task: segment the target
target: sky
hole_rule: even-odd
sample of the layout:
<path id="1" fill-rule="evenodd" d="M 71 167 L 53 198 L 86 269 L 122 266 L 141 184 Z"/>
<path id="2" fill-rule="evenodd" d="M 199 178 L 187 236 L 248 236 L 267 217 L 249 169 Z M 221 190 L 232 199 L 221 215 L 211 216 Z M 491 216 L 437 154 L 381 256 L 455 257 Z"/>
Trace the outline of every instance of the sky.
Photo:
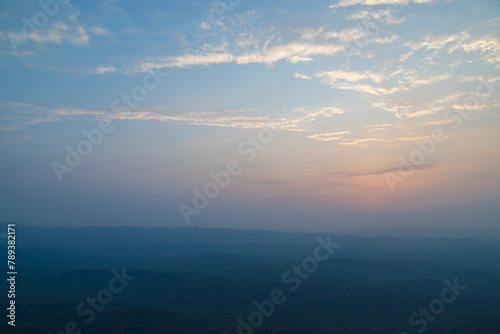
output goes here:
<path id="1" fill-rule="evenodd" d="M 312 0 L 128 1 L 2 0 L 0 4 L 0 221 L 15 221 L 20 224 L 51 226 L 127 225 L 176 227 L 189 226 L 296 231 L 343 231 L 388 228 L 421 228 L 444 229 L 500 228 L 500 110 L 500 2 L 457 0 Z"/>

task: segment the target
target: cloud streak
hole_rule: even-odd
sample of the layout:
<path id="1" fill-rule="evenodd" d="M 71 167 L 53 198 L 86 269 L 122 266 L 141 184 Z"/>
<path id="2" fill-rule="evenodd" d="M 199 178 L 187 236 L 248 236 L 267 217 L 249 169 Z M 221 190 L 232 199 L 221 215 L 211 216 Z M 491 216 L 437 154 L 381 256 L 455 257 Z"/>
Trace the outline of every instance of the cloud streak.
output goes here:
<path id="1" fill-rule="evenodd" d="M 400 171 L 400 167 L 390 167 L 392 168 L 388 168 L 374 171 L 355 173 L 345 173 L 346 178 L 347 177 L 354 177 L 367 176 L 380 175 L 388 173 L 398 172 Z M 411 166 L 416 170 L 424 170 L 429 169 L 434 167 L 434 165 L 432 164 L 420 164 L 422 165 Z"/>

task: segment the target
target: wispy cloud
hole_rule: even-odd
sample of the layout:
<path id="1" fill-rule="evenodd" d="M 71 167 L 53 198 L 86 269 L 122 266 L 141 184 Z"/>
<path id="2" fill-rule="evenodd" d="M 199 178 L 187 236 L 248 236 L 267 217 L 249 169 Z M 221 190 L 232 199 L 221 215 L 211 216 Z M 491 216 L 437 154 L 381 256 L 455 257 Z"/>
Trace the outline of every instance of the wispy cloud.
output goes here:
<path id="1" fill-rule="evenodd" d="M 100 66 L 96 68 L 95 69 L 95 73 L 102 74 L 107 73 L 111 73 L 116 72 L 117 68 L 114 66 Z"/>
<path id="2" fill-rule="evenodd" d="M 373 171 L 354 173 L 345 173 L 345 176 L 348 177 L 370 176 L 375 175 L 380 175 L 388 173 L 397 172 L 399 171 L 399 167 L 393 167 L 389 168 Z M 432 164 L 422 164 L 420 165 L 411 166 L 416 170 L 423 170 L 432 168 L 435 166 Z"/>
<path id="3" fill-rule="evenodd" d="M 31 43 L 38 44 L 43 46 L 49 44 L 60 44 L 67 43 L 80 46 L 88 45 L 91 34 L 101 34 L 106 30 L 95 27 L 91 27 L 92 31 L 90 34 L 86 29 L 78 20 L 78 15 L 74 13 L 66 16 L 63 20 L 54 18 L 53 20 L 48 20 L 47 25 L 40 28 L 25 30 L 27 31 L 17 30 L 5 30 L 0 32 L 3 37 L 2 39 L 7 43 L 15 42 L 22 46 L 21 49 L 26 49 L 31 50 L 31 54 L 35 54 L 27 43 Z M 12 55 L 22 55 L 22 53 L 17 52 Z"/>
<path id="4" fill-rule="evenodd" d="M 448 123 L 442 120 L 428 121 L 416 123 L 390 123 L 367 125 L 360 130 L 324 131 L 325 120 L 345 114 L 346 110 L 336 106 L 324 106 L 313 109 L 304 107 L 292 109 L 289 113 L 290 117 L 283 119 L 277 118 L 272 109 L 241 109 L 219 110 L 179 110 L 158 106 L 140 106 L 132 111 L 114 111 L 107 109 L 84 109 L 61 107 L 43 107 L 21 103 L 1 103 L 0 131 L 4 132 L 15 131 L 22 131 L 26 126 L 48 122 L 56 122 L 66 120 L 77 120 L 82 119 L 97 120 L 106 118 L 115 120 L 173 122 L 177 124 L 244 129 L 252 129 L 271 128 L 303 133 L 306 137 L 314 140 L 327 142 L 336 141 L 341 145 L 353 145 L 365 147 L 375 144 L 393 144 L 399 142 L 413 141 L 429 138 L 426 128 L 440 126 Z M 419 128 L 418 132 L 413 131 L 409 134 L 411 129 Z"/>
<path id="5" fill-rule="evenodd" d="M 387 10 L 376 10 L 370 9 L 372 10 L 359 10 L 355 12 L 348 16 L 348 19 L 365 21 L 372 20 L 377 20 L 385 22 L 389 24 L 398 24 L 404 22 L 404 17 L 396 17 L 392 14 L 390 10 L 386 9 Z"/>
<path id="6" fill-rule="evenodd" d="M 234 62 L 241 65 L 256 63 L 260 63 L 270 65 L 281 60 L 287 60 L 291 63 L 303 62 L 312 60 L 311 56 L 324 55 L 332 55 L 342 51 L 344 47 L 334 44 L 318 44 L 298 42 L 292 42 L 290 43 L 266 49 L 238 55 L 223 53 L 192 55 L 189 54 L 175 57 L 167 57 L 163 59 L 152 60 L 139 65 L 139 68 L 143 73 L 155 68 L 172 67 L 184 67 L 192 65 L 208 65 Z"/>
<path id="7" fill-rule="evenodd" d="M 326 32 L 322 35 L 324 39 L 335 39 L 343 45 L 350 44 L 358 41 L 364 39 L 370 39 L 371 44 L 391 44 L 399 39 L 399 35 L 393 35 L 385 37 L 377 36 L 368 36 L 366 29 L 359 26 L 354 27 L 350 27 L 340 31 L 330 31 Z"/>
<path id="8" fill-rule="evenodd" d="M 22 143 L 30 139 L 30 137 L 28 136 L 0 136 L 0 144 L 5 144 L 3 145 L 11 144 L 15 144 Z"/>
<path id="9" fill-rule="evenodd" d="M 334 85 L 340 82 L 346 81 L 351 82 L 357 82 L 361 80 L 369 80 L 376 83 L 380 83 L 384 78 L 382 74 L 369 71 L 360 72 L 352 71 L 334 70 L 336 71 L 321 72 L 315 75 L 320 78 L 324 78 L 328 80 L 328 82 Z"/>
<path id="10" fill-rule="evenodd" d="M 392 137 L 382 137 L 363 138 L 357 139 L 347 140 L 340 142 L 340 145 L 356 145 L 366 147 L 370 144 L 376 143 L 381 144 L 389 144 L 399 142 L 414 141 L 426 139 L 432 137 L 428 135 L 423 135 L 421 136 L 414 136 Z"/>
<path id="11" fill-rule="evenodd" d="M 343 7 L 358 6 L 370 6 L 391 5 L 406 5 L 410 3 L 421 4 L 426 4 L 433 3 L 435 0 L 341 0 L 332 5 L 329 7 L 333 9 Z"/>
<path id="12" fill-rule="evenodd" d="M 224 53 L 210 53 L 206 54 L 188 54 L 177 56 L 154 57 L 140 63 L 137 67 L 138 72 L 148 72 L 156 69 L 174 67 L 182 68 L 195 65 L 202 65 L 206 66 L 214 64 L 227 63 L 233 62 L 235 58 L 232 54 Z"/>
<path id="13" fill-rule="evenodd" d="M 309 80 L 313 79 L 312 78 L 312 77 L 307 75 L 296 72 L 294 74 L 295 79 L 296 78 L 304 79 Z"/>
<path id="14" fill-rule="evenodd" d="M 430 35 L 425 37 L 419 41 L 404 43 L 413 51 L 421 49 L 443 51 L 449 54 L 460 50 L 468 53 L 475 53 L 479 56 L 481 61 L 487 64 L 494 64 L 496 69 L 500 68 L 500 41 L 498 36 L 490 35 L 486 35 L 473 37 L 468 31 L 463 31 L 457 34 L 447 35 Z"/>
<path id="15" fill-rule="evenodd" d="M 339 132 L 334 132 L 324 133 L 309 135 L 307 136 L 308 138 L 317 140 L 322 141 L 330 141 L 334 140 L 337 141 L 342 139 L 344 134 L 348 134 L 351 132 L 347 131 L 343 131 Z"/>
<path id="16" fill-rule="evenodd" d="M 306 108 L 297 108 L 290 111 L 291 117 L 284 119 L 277 118 L 270 108 L 266 110 L 248 109 L 214 110 L 176 110 L 160 106 L 139 106 L 133 111 L 124 111 L 116 112 L 106 109 L 86 109 L 70 108 L 58 106 L 54 107 L 44 107 L 28 104 L 7 102 L 9 103 L 0 103 L 0 108 L 3 112 L 0 118 L 0 124 L 5 132 L 12 128 L 21 129 L 30 124 L 35 124 L 85 118 L 92 119 L 101 119 L 105 118 L 119 120 L 175 122 L 181 124 L 239 128 L 243 129 L 266 128 L 274 128 L 300 132 L 309 131 L 315 127 L 315 121 L 322 117 L 331 117 L 336 114 L 341 114 L 345 111 L 335 106 L 324 107 L 313 110 Z"/>

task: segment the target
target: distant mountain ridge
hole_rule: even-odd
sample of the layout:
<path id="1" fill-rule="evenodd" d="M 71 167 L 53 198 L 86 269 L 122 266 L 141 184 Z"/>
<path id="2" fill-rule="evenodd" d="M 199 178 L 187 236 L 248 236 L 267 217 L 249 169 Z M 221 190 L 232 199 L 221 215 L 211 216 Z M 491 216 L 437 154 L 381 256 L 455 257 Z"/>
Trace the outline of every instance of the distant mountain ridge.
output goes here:
<path id="1" fill-rule="evenodd" d="M 372 230 L 354 231 L 335 233 L 336 234 L 342 234 L 363 237 L 393 237 L 407 239 L 445 238 L 462 239 L 468 238 L 487 241 L 500 240 L 500 229 L 491 229 L 480 228 L 476 229 L 456 230 L 441 230 L 419 229 L 382 229 Z"/>
<path id="2" fill-rule="evenodd" d="M 17 224 L 20 228 L 39 233 L 48 237 L 64 231 L 67 237 L 75 237 L 79 238 L 91 235 L 99 241 L 99 235 L 103 235 L 107 241 L 117 240 L 126 236 L 132 240 L 147 236 L 151 240 L 194 242 L 204 241 L 217 242 L 235 242 L 253 240 L 258 240 L 264 242 L 296 241 L 309 239 L 313 240 L 316 236 L 328 234 L 339 236 L 348 236 L 366 238 L 397 238 L 410 240 L 443 238 L 458 239 L 474 239 L 484 241 L 491 241 L 500 240 L 500 229 L 488 229 L 484 228 L 456 230 L 408 229 L 396 229 L 390 228 L 371 230 L 324 232 L 305 232 L 273 231 L 262 229 L 207 228 L 195 226 L 171 227 L 112 226 L 89 226 L 79 227 L 63 226 L 59 227 Z M 8 222 L 0 222 L 1 225 Z M 113 238 L 114 233 L 117 237 Z"/>

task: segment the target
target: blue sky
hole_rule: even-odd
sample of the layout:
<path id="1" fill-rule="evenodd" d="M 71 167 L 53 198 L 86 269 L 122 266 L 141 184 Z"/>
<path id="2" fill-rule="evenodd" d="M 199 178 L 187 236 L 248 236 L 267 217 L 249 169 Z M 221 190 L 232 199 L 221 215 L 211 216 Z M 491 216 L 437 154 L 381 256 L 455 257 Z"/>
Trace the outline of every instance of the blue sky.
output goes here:
<path id="1" fill-rule="evenodd" d="M 279 230 L 316 230 L 328 231 L 393 227 L 453 228 L 498 227 L 500 176 L 499 140 L 500 42 L 500 2 L 494 1 L 389 0 L 293 1 L 81 1 L 0 1 L 0 183 L 0 220 L 39 225 L 111 225 L 184 226 L 187 222 L 178 205 L 190 206 L 189 224 L 210 227 L 265 228 Z M 196 208 L 193 199 L 212 180 L 209 173 L 221 171 L 234 159 L 242 169 L 204 208 Z M 86 139 L 82 131 L 94 131 L 108 118 L 113 127 L 75 168 L 67 165 L 67 147 L 74 150 Z M 260 138 L 271 136 L 250 162 L 242 151 L 250 147 L 249 137 Z M 54 162 L 72 170 L 58 175 Z"/>

